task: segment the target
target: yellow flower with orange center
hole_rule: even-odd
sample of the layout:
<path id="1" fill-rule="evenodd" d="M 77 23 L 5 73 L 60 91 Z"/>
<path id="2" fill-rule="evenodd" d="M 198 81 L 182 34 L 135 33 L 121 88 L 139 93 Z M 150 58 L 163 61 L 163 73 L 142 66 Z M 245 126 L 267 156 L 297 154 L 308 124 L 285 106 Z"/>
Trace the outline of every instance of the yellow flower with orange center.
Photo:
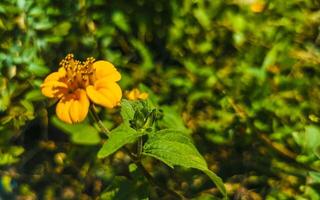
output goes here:
<path id="1" fill-rule="evenodd" d="M 48 75 L 41 86 L 41 90 L 44 95 L 50 98 L 60 99 L 56 107 L 56 113 L 59 119 L 68 123 L 75 123 L 83 121 L 86 117 L 90 106 L 90 101 L 107 108 L 112 108 L 119 104 L 122 97 L 122 92 L 120 86 L 116 83 L 121 79 L 121 75 L 110 62 L 102 60 L 96 61 L 93 57 L 88 58 L 83 62 L 75 60 L 73 54 L 69 54 L 59 63 L 60 67 L 57 72 L 54 72 Z"/>

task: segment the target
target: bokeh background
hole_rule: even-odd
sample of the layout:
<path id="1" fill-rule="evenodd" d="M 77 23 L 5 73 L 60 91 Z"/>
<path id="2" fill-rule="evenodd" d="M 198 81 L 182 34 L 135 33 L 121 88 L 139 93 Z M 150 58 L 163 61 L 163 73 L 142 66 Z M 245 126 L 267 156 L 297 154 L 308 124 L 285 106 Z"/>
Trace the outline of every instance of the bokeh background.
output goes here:
<path id="1" fill-rule="evenodd" d="M 145 199 L 149 195 L 155 199 L 162 199 L 139 174 L 131 173 L 128 167 L 129 158 L 121 151 L 106 159 L 98 160 L 96 155 L 103 141 L 97 132 L 91 134 L 83 133 L 83 126 L 69 133 L 54 116 L 54 102 L 41 95 L 39 87 L 46 75 L 58 68 L 58 63 L 68 53 L 74 53 L 77 58 L 84 59 L 90 56 L 111 61 L 123 75 L 120 84 L 124 91 L 137 87 L 149 93 L 151 97 L 166 109 L 171 111 L 168 122 L 189 128 L 196 145 L 207 161 L 211 170 L 215 171 L 224 181 L 230 197 L 234 199 L 299 199 L 320 200 L 320 68 L 320 2 L 316 0 L 160 0 L 156 1 L 146 0 L 80 0 L 74 1 L 42 0 L 1 0 L 0 6 L 0 199 L 129 199 Z M 144 164 L 158 181 L 182 193 L 188 198 L 201 199 L 213 199 L 220 193 L 205 175 L 193 170 L 179 168 L 172 170 L 155 160 L 146 160 Z M 119 110 L 101 111 L 105 124 L 111 128 L 120 123 Z"/>

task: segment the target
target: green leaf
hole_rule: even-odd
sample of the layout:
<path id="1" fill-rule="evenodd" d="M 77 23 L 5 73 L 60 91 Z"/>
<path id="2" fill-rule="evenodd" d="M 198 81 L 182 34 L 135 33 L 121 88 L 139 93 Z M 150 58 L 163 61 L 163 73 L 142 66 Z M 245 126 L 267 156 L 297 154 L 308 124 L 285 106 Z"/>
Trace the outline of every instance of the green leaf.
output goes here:
<path id="1" fill-rule="evenodd" d="M 19 159 L 13 155 L 8 153 L 0 153 L 0 166 L 7 165 L 9 165 L 17 162 Z"/>
<path id="2" fill-rule="evenodd" d="M 26 100 L 20 100 L 21 105 L 25 108 L 27 112 L 29 112 L 34 113 L 34 109 L 33 104 Z"/>
<path id="3" fill-rule="evenodd" d="M 123 124 L 111 131 L 109 135 L 109 139 L 105 142 L 103 146 L 98 153 L 98 158 L 102 158 L 106 157 L 110 155 L 119 149 L 126 144 L 135 142 L 137 138 L 143 135 L 143 133 L 138 132 L 130 127 L 126 124 Z"/>
<path id="4" fill-rule="evenodd" d="M 151 52 L 145 44 L 139 40 L 133 39 L 130 40 L 130 41 L 132 45 L 137 51 L 140 55 L 142 60 L 141 67 L 144 71 L 141 71 L 141 73 L 145 73 L 153 69 L 154 68 L 153 57 L 152 53 Z"/>
<path id="5" fill-rule="evenodd" d="M 312 181 L 312 183 L 320 183 L 320 172 L 310 171 L 309 171 L 308 175 L 311 177 Z"/>
<path id="6" fill-rule="evenodd" d="M 305 151 L 309 152 L 313 152 L 320 144 L 320 131 L 318 127 L 314 126 L 307 126 L 305 129 L 305 137 L 303 146 Z"/>
<path id="7" fill-rule="evenodd" d="M 33 101 L 40 101 L 45 99 L 45 96 L 42 94 L 40 89 L 34 89 L 36 90 L 32 90 L 26 93 L 25 98 L 26 100 Z"/>
<path id="8" fill-rule="evenodd" d="M 317 146 L 314 150 L 314 154 L 316 155 L 319 160 L 320 158 L 320 146 Z"/>
<path id="9" fill-rule="evenodd" d="M 119 11 L 115 11 L 112 16 L 112 21 L 118 28 L 127 33 L 130 31 L 130 28 L 127 21 L 126 16 L 122 13 L 124 12 Z"/>
<path id="10" fill-rule="evenodd" d="M 121 103 L 121 115 L 123 119 L 124 122 L 128 122 L 134 118 L 134 115 L 135 111 L 131 103 L 127 100 L 122 100 Z"/>
<path id="11" fill-rule="evenodd" d="M 90 145 L 94 145 L 99 143 L 101 139 L 100 140 L 99 132 L 93 127 L 89 124 L 84 122 L 83 123 L 71 124 L 67 124 L 61 121 L 56 117 L 55 116 L 51 118 L 51 122 L 58 128 L 64 132 L 70 135 L 71 137 L 72 142 L 77 143 L 75 144 Z"/>
<path id="12" fill-rule="evenodd" d="M 214 173 L 208 169 L 207 170 L 203 170 L 204 173 L 208 176 L 209 176 L 212 181 L 213 181 L 220 191 L 224 196 L 225 199 L 227 199 L 227 192 L 225 187 L 224 186 L 222 179 Z"/>
<path id="13" fill-rule="evenodd" d="M 59 24 L 54 27 L 53 32 L 54 35 L 63 36 L 67 35 L 72 26 L 70 22 L 63 22 Z"/>
<path id="14" fill-rule="evenodd" d="M 10 176 L 6 175 L 5 175 L 1 177 L 1 184 L 3 188 L 6 192 L 11 193 L 13 191 L 12 184 L 12 178 Z"/>
<path id="15" fill-rule="evenodd" d="M 207 13 L 206 14 L 206 10 L 202 8 L 199 8 L 194 10 L 194 15 L 199 22 L 204 28 L 209 29 L 210 27 L 211 21 Z"/>
<path id="16" fill-rule="evenodd" d="M 28 65 L 28 69 L 29 71 L 37 76 L 41 76 L 39 77 L 46 75 L 44 74 L 48 74 L 49 70 L 49 69 L 44 66 L 44 65 L 36 63 L 31 63 Z"/>
<path id="17" fill-rule="evenodd" d="M 302 147 L 303 153 L 307 154 L 312 155 L 314 154 L 320 158 L 320 135 L 320 131 L 319 127 L 312 125 L 305 127 L 305 131 L 301 132 L 293 132 L 292 134 L 294 139 L 296 143 Z"/>
<path id="18" fill-rule="evenodd" d="M 10 154 L 14 156 L 19 156 L 24 152 L 24 148 L 20 146 L 11 146 L 8 151 L 9 151 Z"/>
<path id="19" fill-rule="evenodd" d="M 143 150 L 144 155 L 153 157 L 160 160 L 165 163 L 169 166 L 173 168 L 175 166 L 182 166 L 182 167 L 199 169 L 209 176 L 211 180 L 215 183 L 222 194 L 226 197 L 226 191 L 223 184 L 222 180 L 218 176 L 208 169 L 206 162 L 202 156 L 198 151 L 194 145 L 191 138 L 181 130 L 171 129 L 165 129 L 156 132 L 155 134 L 151 135 L 147 142 L 145 144 Z"/>

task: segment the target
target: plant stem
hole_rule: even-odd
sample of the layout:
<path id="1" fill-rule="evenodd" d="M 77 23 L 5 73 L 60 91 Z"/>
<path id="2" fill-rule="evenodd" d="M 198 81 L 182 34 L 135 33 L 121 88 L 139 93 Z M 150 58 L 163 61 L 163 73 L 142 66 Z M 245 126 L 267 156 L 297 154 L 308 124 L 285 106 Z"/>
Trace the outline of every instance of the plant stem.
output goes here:
<path id="1" fill-rule="evenodd" d="M 138 138 L 137 149 L 137 158 L 140 159 L 141 157 L 143 145 L 143 142 L 142 137 L 140 137 Z"/>
<path id="2" fill-rule="evenodd" d="M 138 141 L 138 149 L 137 156 L 136 156 L 132 153 L 130 151 L 127 147 L 124 146 L 123 148 L 125 152 L 129 155 L 130 159 L 136 164 L 138 168 L 149 182 L 153 185 L 159 188 L 162 192 L 167 193 L 176 199 L 180 199 L 185 200 L 186 198 L 180 194 L 168 188 L 161 185 L 154 180 L 154 179 L 141 163 L 141 159 L 140 159 L 142 151 L 142 137 L 140 137 Z M 94 119 L 97 123 L 102 132 L 104 132 L 105 133 L 108 138 L 109 136 L 107 135 L 111 133 L 110 132 L 104 125 L 97 114 L 95 106 L 93 104 L 90 106 L 90 110 Z"/>
<path id="3" fill-rule="evenodd" d="M 103 132 L 105 133 L 108 138 L 110 133 L 110 132 L 104 125 L 100 119 L 96 111 L 96 109 L 94 105 L 93 104 L 90 106 L 90 110 L 94 119 L 97 123 L 99 127 L 102 131 Z"/>
<path id="4" fill-rule="evenodd" d="M 260 134 L 258 135 L 264 142 L 270 146 L 276 151 L 283 156 L 289 158 L 291 160 L 295 161 L 297 156 L 295 153 L 286 148 L 283 144 L 274 142 L 267 136 L 267 134 L 262 133 L 258 133 Z"/>

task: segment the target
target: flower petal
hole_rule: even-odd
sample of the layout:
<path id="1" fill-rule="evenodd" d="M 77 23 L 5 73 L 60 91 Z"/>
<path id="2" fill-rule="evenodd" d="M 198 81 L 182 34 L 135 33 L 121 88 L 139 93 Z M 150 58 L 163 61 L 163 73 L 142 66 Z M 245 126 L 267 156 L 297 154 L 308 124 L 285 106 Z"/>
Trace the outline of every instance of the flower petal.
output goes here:
<path id="1" fill-rule="evenodd" d="M 149 94 L 144 92 L 140 94 L 138 98 L 142 100 L 146 100 L 148 98 Z"/>
<path id="2" fill-rule="evenodd" d="M 101 60 L 100 60 L 93 63 L 93 66 L 96 70 L 96 76 L 97 80 L 104 78 L 108 79 L 110 81 L 118 81 L 121 79 L 121 75 L 114 66 L 113 64 L 107 61 Z"/>
<path id="3" fill-rule="evenodd" d="M 71 119 L 73 123 L 77 123 L 83 121 L 86 117 L 88 113 L 90 103 L 85 91 L 82 89 L 77 89 L 73 94 L 74 98 L 72 102 L 71 103 L 69 112 Z"/>
<path id="4" fill-rule="evenodd" d="M 70 107 L 73 100 L 70 96 L 63 96 L 59 102 L 58 103 L 56 107 L 56 113 L 59 119 L 67 123 L 72 124 L 72 122 L 71 118 L 69 114 Z"/>
<path id="5" fill-rule="evenodd" d="M 63 68 L 58 68 L 60 69 L 56 72 L 54 72 L 50 74 L 45 78 L 44 82 L 53 81 L 58 81 L 65 77 L 66 73 L 65 69 Z"/>
<path id="6" fill-rule="evenodd" d="M 68 87 L 65 83 L 57 81 L 50 81 L 43 83 L 41 86 L 41 90 L 42 94 L 50 98 L 59 98 L 66 93 L 67 93 Z"/>
<path id="7" fill-rule="evenodd" d="M 43 94 L 44 95 L 50 98 L 59 98 L 64 94 L 67 92 L 67 88 L 68 88 L 67 84 L 65 83 L 63 79 L 65 78 L 66 73 L 64 68 L 60 68 L 57 72 L 54 72 L 50 74 L 45 78 L 44 82 L 41 86 L 41 90 Z"/>
<path id="8" fill-rule="evenodd" d="M 118 104 L 121 99 L 122 95 L 122 92 L 120 87 L 117 83 L 113 82 L 109 82 L 108 84 L 104 85 L 104 87 L 99 87 L 96 85 L 97 90 L 111 101 L 115 107 Z"/>
<path id="9" fill-rule="evenodd" d="M 95 103 L 105 107 L 110 108 L 114 107 L 112 101 L 102 94 L 97 90 L 96 89 L 96 88 L 90 85 L 86 89 L 87 94 L 90 99 L 91 100 Z"/>
<path id="10" fill-rule="evenodd" d="M 82 89 L 77 89 L 74 93 L 68 94 L 62 97 L 60 101 L 58 103 L 56 107 L 56 113 L 59 119 L 67 123 L 77 123 L 83 121 L 86 117 L 89 109 L 89 105 L 90 103 L 85 91 Z"/>

